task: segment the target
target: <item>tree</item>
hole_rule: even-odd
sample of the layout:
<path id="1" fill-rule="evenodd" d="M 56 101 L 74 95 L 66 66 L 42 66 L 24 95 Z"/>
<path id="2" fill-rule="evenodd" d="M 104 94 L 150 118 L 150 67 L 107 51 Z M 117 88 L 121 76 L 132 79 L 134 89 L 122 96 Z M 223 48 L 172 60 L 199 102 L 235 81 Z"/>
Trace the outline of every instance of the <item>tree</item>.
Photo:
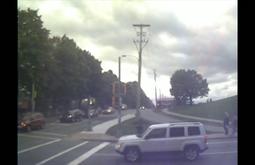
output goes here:
<path id="1" fill-rule="evenodd" d="M 49 31 L 43 27 L 43 23 L 40 16 L 38 15 L 37 10 L 32 10 L 28 8 L 27 10 L 18 10 L 18 70 L 19 96 L 22 97 L 26 96 L 31 97 L 32 93 L 36 93 L 31 91 L 36 91 L 38 97 L 42 93 L 41 87 L 41 83 L 43 72 L 44 72 L 46 63 L 49 58 L 49 54 L 50 46 L 48 41 Z M 32 87 L 35 87 L 35 90 L 32 90 Z"/>
<path id="2" fill-rule="evenodd" d="M 207 81 L 206 79 L 202 79 L 204 78 L 194 70 L 188 70 L 180 69 L 182 70 L 177 70 L 172 76 L 170 80 L 171 87 L 173 87 L 170 90 L 171 95 L 175 97 L 175 99 L 177 102 L 177 104 L 186 104 L 188 100 L 191 106 L 193 103 L 193 99 L 197 98 L 198 97 L 203 97 L 208 95 L 209 90 L 208 86 Z"/>
<path id="3" fill-rule="evenodd" d="M 113 83 L 118 81 L 117 75 L 113 74 L 112 70 L 108 70 L 110 71 L 104 72 L 103 71 L 102 76 L 101 78 L 102 82 L 101 83 L 100 90 L 98 92 L 98 101 L 101 106 L 108 106 L 112 104 L 112 95 L 113 97 L 112 89 Z"/>
<path id="4" fill-rule="evenodd" d="M 128 105 L 128 107 L 132 108 L 136 108 L 137 102 L 137 88 L 138 84 L 135 80 L 134 82 L 127 82 L 126 85 L 126 95 L 123 97 L 123 101 Z M 142 89 L 140 89 L 141 91 L 141 104 L 139 105 L 144 106 L 148 108 L 152 108 L 153 107 L 153 103 L 152 102 L 146 95 Z"/>

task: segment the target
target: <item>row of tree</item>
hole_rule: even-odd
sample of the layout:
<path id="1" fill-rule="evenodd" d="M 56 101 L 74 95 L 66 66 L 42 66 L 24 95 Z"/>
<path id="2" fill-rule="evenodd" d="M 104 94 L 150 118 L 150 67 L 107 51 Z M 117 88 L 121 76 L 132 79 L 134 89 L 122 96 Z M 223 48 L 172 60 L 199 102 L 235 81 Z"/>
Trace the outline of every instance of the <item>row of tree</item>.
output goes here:
<path id="1" fill-rule="evenodd" d="M 75 41 L 69 38 L 65 35 L 61 37 L 57 36 L 49 37 L 50 31 L 43 27 L 43 23 L 39 15 L 37 10 L 28 9 L 26 10 L 18 10 L 18 87 L 19 99 L 29 98 L 34 97 L 36 103 L 35 110 L 44 112 L 53 109 L 68 109 L 71 101 L 76 100 L 80 101 L 85 98 L 90 97 L 94 97 L 100 106 L 111 105 L 112 101 L 112 83 L 118 80 L 116 75 L 110 70 L 106 72 L 102 72 L 101 62 L 92 56 L 90 52 L 83 50 L 76 45 Z M 133 96 L 137 90 L 135 82 L 129 84 L 128 92 L 124 99 L 129 106 L 133 107 L 137 98 Z M 142 91 L 141 100 L 143 105 L 152 105 L 150 101 Z"/>

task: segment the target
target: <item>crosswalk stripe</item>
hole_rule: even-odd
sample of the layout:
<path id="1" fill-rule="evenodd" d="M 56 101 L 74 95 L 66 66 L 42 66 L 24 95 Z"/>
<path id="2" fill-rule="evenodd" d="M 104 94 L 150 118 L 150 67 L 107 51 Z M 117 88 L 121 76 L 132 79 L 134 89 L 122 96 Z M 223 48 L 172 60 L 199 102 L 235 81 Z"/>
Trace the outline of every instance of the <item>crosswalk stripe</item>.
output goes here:
<path id="1" fill-rule="evenodd" d="M 99 145 L 93 148 L 79 157 L 72 161 L 73 162 L 68 163 L 68 165 L 77 165 L 88 158 L 92 155 L 100 150 L 109 144 L 109 142 L 105 142 L 103 143 L 102 143 Z"/>
<path id="2" fill-rule="evenodd" d="M 66 153 L 79 147 L 88 143 L 88 141 L 86 141 L 84 142 L 79 144 L 75 146 L 63 151 L 48 158 L 40 162 L 36 163 L 36 165 L 40 165 L 44 164 L 49 161 Z"/>
<path id="3" fill-rule="evenodd" d="M 60 141 L 62 139 L 58 139 L 45 143 L 35 146 L 25 149 L 24 149 L 20 151 L 18 151 L 18 154 L 20 154 L 34 149 L 47 145 Z"/>

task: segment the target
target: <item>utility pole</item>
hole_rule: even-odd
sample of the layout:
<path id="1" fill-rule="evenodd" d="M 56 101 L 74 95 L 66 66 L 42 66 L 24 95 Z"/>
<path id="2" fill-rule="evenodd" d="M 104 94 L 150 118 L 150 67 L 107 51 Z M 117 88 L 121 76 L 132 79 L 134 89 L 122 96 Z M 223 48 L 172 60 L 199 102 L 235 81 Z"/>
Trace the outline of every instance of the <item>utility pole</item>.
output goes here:
<path id="1" fill-rule="evenodd" d="M 139 56 L 138 65 L 138 80 L 137 95 L 137 99 L 136 112 L 136 116 L 139 120 L 140 114 L 139 110 L 140 106 L 140 98 L 141 90 L 140 92 L 141 86 L 140 88 L 141 84 L 141 73 L 142 57 L 142 50 L 144 47 L 148 42 L 148 40 L 143 40 L 143 36 L 147 35 L 145 34 L 147 33 L 143 32 L 143 28 L 146 27 L 150 27 L 150 25 L 148 24 L 133 24 L 134 27 L 139 27 L 140 31 L 140 32 L 137 33 L 140 38 L 138 41 L 135 41 L 134 39 L 134 43 L 139 42 L 139 47 L 138 52 Z M 142 44 L 142 43 L 145 43 L 143 47 Z M 137 48 L 137 45 L 136 46 Z"/>
<path id="2" fill-rule="evenodd" d="M 154 68 L 154 74 L 155 88 L 155 111 L 157 111 L 157 91 L 156 82 L 156 78 L 157 74 L 156 76 L 156 70 Z"/>
<path id="3" fill-rule="evenodd" d="M 119 76 L 118 85 L 119 89 L 118 94 L 118 99 L 119 103 L 118 108 L 118 124 L 119 130 L 118 128 L 119 132 L 119 136 L 121 133 L 121 107 L 122 103 L 121 90 L 121 57 L 126 57 L 126 55 L 122 55 L 118 57 Z"/>

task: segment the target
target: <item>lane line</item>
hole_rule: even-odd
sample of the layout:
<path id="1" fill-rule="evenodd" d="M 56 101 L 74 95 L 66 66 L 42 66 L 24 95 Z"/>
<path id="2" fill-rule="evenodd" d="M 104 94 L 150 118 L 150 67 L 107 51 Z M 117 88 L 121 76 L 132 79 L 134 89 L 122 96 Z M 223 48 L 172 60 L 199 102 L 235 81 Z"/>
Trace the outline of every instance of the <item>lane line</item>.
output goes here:
<path id="1" fill-rule="evenodd" d="M 72 161 L 73 162 L 68 163 L 68 165 L 77 165 L 87 159 L 92 155 L 105 147 L 109 144 L 109 142 L 105 142 L 103 143 L 102 143 L 99 145 L 93 148 L 79 157 Z"/>
<path id="2" fill-rule="evenodd" d="M 237 141 L 226 141 L 224 142 L 208 142 L 208 144 L 218 144 L 231 143 L 237 143 Z"/>
<path id="3" fill-rule="evenodd" d="M 57 142 L 61 140 L 62 139 L 58 139 L 45 143 L 38 145 L 25 149 L 18 151 L 18 155 L 19 154 L 29 151 L 33 150 L 37 148 L 51 144 Z"/>
<path id="4" fill-rule="evenodd" d="M 40 131 L 36 132 L 33 133 L 35 133 L 49 135 L 54 135 L 63 137 L 67 136 L 67 135 L 55 133 L 49 132 Z"/>
<path id="5" fill-rule="evenodd" d="M 70 148 L 63 151 L 48 158 L 40 162 L 36 163 L 36 165 L 40 165 L 44 164 L 49 161 L 66 153 L 79 147 L 88 143 L 88 141 L 86 141 L 84 142 L 79 144 L 75 146 Z"/>
<path id="6" fill-rule="evenodd" d="M 236 151 L 229 151 L 225 152 L 218 152 L 206 153 L 202 153 L 199 155 L 211 155 L 224 154 L 235 154 L 238 152 Z"/>
<path id="7" fill-rule="evenodd" d="M 18 136 L 28 137 L 33 138 L 47 139 L 54 140 L 58 139 L 59 138 L 48 137 L 42 136 L 30 135 L 22 134 L 18 134 Z"/>

